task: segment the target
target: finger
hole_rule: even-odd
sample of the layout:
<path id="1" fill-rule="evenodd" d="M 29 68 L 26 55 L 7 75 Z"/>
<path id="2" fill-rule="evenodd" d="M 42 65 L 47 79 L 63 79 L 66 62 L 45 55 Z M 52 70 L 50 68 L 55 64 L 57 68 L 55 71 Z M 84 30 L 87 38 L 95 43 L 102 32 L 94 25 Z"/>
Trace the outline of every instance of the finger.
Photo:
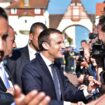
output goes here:
<path id="1" fill-rule="evenodd" d="M 39 104 L 45 97 L 45 93 L 41 92 L 39 93 L 38 93 L 36 97 L 32 98 L 34 99 L 30 101 L 29 105 L 39 105 Z"/>
<path id="2" fill-rule="evenodd" d="M 18 85 L 14 85 L 14 97 L 19 97 L 21 93 L 21 90 L 19 86 Z"/>
<path id="3" fill-rule="evenodd" d="M 21 95 L 19 96 L 21 97 L 14 98 L 15 102 L 16 105 L 26 105 L 24 101 L 25 96 L 23 94 Z"/>
<path id="4" fill-rule="evenodd" d="M 25 105 L 24 102 L 24 97 L 25 97 L 21 92 L 21 90 L 18 85 L 14 85 L 14 91 L 15 89 L 14 94 L 14 98 L 16 105 Z"/>
<path id="5" fill-rule="evenodd" d="M 39 105 L 48 105 L 50 101 L 51 100 L 49 96 L 46 96 L 40 103 Z"/>
<path id="6" fill-rule="evenodd" d="M 28 104 L 29 102 L 30 104 L 30 100 L 31 101 L 37 96 L 38 92 L 39 91 L 34 90 L 32 91 L 26 95 L 25 100 L 24 98 L 24 103 Z"/>

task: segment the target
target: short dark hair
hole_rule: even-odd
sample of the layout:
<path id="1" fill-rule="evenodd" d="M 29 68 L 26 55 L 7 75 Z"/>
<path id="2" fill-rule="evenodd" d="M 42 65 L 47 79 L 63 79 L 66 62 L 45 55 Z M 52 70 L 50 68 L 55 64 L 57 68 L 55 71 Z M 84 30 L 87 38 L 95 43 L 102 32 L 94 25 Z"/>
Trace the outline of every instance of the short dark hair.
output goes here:
<path id="1" fill-rule="evenodd" d="M 87 43 L 87 41 L 85 40 L 81 40 L 81 44 L 83 42 Z"/>
<path id="2" fill-rule="evenodd" d="M 8 17 L 6 12 L 1 6 L 0 8 L 0 17 L 4 18 L 4 19 L 8 20 Z"/>
<path id="3" fill-rule="evenodd" d="M 43 29 L 47 29 L 46 25 L 40 22 L 35 22 L 37 23 L 33 23 L 30 29 L 30 33 L 29 31 L 30 34 L 35 32 L 35 30 L 38 26 L 39 27 Z"/>
<path id="4" fill-rule="evenodd" d="M 56 29 L 52 28 L 48 28 L 48 29 L 43 30 L 40 34 L 38 38 L 38 42 L 39 48 L 40 51 L 44 51 L 45 50 L 42 45 L 44 41 L 45 42 L 46 42 L 50 43 L 49 36 L 54 33 L 62 34 L 62 32 Z"/>

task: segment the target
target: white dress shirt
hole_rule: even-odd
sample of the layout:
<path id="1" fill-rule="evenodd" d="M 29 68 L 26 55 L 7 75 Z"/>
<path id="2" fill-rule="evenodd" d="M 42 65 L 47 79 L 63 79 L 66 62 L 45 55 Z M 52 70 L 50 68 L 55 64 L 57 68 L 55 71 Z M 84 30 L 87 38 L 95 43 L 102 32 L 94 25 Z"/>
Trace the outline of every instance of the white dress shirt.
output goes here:
<path id="1" fill-rule="evenodd" d="M 55 62 L 52 62 L 48 59 L 41 53 L 40 54 L 41 56 L 45 62 L 46 66 L 47 66 L 50 73 L 53 79 L 53 77 L 51 67 L 50 65 L 54 63 Z"/>
<path id="2" fill-rule="evenodd" d="M 4 62 L 2 62 L 4 61 L 0 62 L 0 76 L 5 86 L 6 86 L 6 85 L 3 75 L 4 72 L 8 80 L 10 87 L 14 87 L 13 86 L 12 82 L 8 79 L 9 77 L 9 76 L 4 67 Z M 6 88 L 7 88 L 8 87 L 6 87 Z"/>
<path id="3" fill-rule="evenodd" d="M 34 59 L 36 56 L 35 54 L 38 52 L 34 49 L 33 49 L 28 45 L 29 57 L 30 61 Z"/>

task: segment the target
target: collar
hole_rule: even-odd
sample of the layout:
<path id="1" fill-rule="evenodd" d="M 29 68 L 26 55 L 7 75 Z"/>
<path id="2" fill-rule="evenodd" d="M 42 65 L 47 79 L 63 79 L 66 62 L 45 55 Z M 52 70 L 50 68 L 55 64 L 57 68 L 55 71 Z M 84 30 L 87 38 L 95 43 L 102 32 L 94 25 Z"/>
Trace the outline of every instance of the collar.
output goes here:
<path id="1" fill-rule="evenodd" d="M 37 51 L 36 50 L 31 48 L 28 43 L 28 49 L 30 54 L 35 54 Z"/>
<path id="2" fill-rule="evenodd" d="M 41 56 L 45 62 L 46 65 L 48 66 L 54 63 L 54 62 L 51 61 L 47 58 L 41 53 L 40 54 Z"/>
<path id="3" fill-rule="evenodd" d="M 1 67 L 5 64 L 4 63 L 2 60 L 0 63 L 0 67 Z"/>

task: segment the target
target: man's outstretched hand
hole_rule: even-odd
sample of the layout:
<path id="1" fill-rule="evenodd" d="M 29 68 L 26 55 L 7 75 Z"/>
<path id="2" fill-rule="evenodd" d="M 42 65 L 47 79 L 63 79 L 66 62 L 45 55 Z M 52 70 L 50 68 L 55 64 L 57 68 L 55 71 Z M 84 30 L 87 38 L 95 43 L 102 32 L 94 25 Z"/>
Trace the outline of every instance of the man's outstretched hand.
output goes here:
<path id="1" fill-rule="evenodd" d="M 14 98 L 16 105 L 48 105 L 48 104 L 50 101 L 50 97 L 45 95 L 45 93 L 43 92 L 39 92 L 35 90 L 32 91 L 26 95 L 24 95 L 21 91 L 20 87 L 16 85 L 14 87 L 15 91 L 14 92 Z"/>

